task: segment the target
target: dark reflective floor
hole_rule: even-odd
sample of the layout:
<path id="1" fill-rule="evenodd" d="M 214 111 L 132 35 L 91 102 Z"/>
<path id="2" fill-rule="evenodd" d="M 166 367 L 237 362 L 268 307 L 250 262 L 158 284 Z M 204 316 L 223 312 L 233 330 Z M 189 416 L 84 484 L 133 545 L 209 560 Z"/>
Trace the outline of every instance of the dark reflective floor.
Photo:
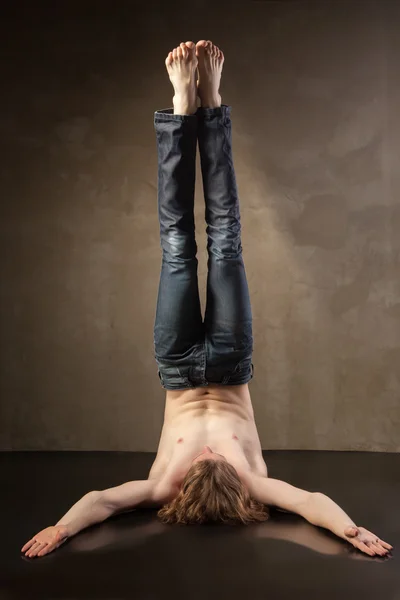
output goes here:
<path id="1" fill-rule="evenodd" d="M 155 511 L 145 510 L 119 515 L 80 533 L 48 556 L 30 559 L 19 553 L 23 544 L 41 529 L 55 523 L 87 491 L 114 486 L 129 480 L 146 478 L 155 455 L 144 453 L 98 452 L 18 452 L 1 454 L 1 492 L 0 599 L 76 599 L 80 598 L 113 599 L 131 598 L 147 600 L 171 598 L 207 599 L 242 598 L 246 600 L 271 599 L 390 599 L 400 598 L 400 572 L 396 550 L 400 542 L 400 455 L 377 453 L 294 451 L 270 451 L 264 453 L 271 477 L 285 480 L 298 487 L 327 494 L 344 509 L 357 524 L 366 527 L 394 546 L 391 558 L 368 557 L 326 530 L 311 525 L 298 516 L 272 511 L 269 522 L 246 527 L 208 526 L 166 526 L 157 521 Z"/>

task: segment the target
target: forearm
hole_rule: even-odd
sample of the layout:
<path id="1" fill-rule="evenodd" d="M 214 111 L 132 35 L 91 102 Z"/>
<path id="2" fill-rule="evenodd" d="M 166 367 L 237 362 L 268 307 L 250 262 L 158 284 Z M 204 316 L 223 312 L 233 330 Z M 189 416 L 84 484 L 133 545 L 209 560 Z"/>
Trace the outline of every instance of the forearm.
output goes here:
<path id="1" fill-rule="evenodd" d="M 72 506 L 68 511 L 55 525 L 65 525 L 68 529 L 69 538 L 80 531 L 92 525 L 103 521 L 113 514 L 113 510 L 109 507 L 104 505 L 100 500 L 100 495 L 95 491 L 88 493 Z"/>
<path id="2" fill-rule="evenodd" d="M 313 524 L 328 529 L 343 539 L 347 540 L 344 531 L 347 526 L 357 526 L 346 513 L 329 497 L 321 493 L 313 493 L 304 506 L 301 513 L 303 517 Z"/>

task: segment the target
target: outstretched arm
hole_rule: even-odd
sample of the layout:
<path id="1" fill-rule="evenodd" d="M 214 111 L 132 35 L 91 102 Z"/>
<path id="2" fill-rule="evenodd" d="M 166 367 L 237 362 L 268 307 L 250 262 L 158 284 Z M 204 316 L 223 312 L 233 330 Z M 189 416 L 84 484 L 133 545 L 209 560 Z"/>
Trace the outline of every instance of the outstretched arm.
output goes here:
<path id="1" fill-rule="evenodd" d="M 370 555 L 384 555 L 393 547 L 381 540 L 374 534 L 362 527 L 358 527 L 351 519 L 331 498 L 319 492 L 310 492 L 295 487 L 283 481 L 253 475 L 248 482 L 250 494 L 257 500 L 265 504 L 275 506 L 289 512 L 297 513 L 314 525 L 328 529 L 360 550 Z"/>
<path id="2" fill-rule="evenodd" d="M 42 556 L 57 548 L 69 538 L 86 528 L 92 525 L 103 521 L 115 514 L 129 511 L 139 506 L 152 506 L 160 503 L 169 495 L 165 491 L 165 485 L 159 479 L 150 479 L 128 482 L 118 486 L 100 491 L 92 491 L 86 494 L 68 510 L 55 526 L 48 527 L 40 532 L 25 544 L 21 550 L 29 557 Z"/>
<path id="3" fill-rule="evenodd" d="M 93 491 L 87 494 L 82 498 L 60 519 L 56 525 L 65 525 L 67 526 L 70 537 L 85 528 L 96 523 L 102 522 L 114 514 L 131 510 L 141 505 L 151 504 L 155 496 L 156 486 L 159 480 L 152 479 L 146 480 L 130 481 L 118 486 L 100 491 Z"/>

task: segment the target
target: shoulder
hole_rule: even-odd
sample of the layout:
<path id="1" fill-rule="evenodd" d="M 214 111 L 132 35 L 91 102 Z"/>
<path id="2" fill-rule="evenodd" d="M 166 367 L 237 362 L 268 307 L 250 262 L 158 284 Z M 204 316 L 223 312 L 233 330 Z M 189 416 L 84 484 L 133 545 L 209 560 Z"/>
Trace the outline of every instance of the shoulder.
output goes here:
<path id="1" fill-rule="evenodd" d="M 155 482 L 153 493 L 153 500 L 156 505 L 162 505 L 166 504 L 170 502 L 178 495 L 180 488 L 177 482 L 172 479 L 168 477 L 163 477 Z"/>
<path id="2" fill-rule="evenodd" d="M 252 474 L 248 479 L 248 488 L 250 493 L 256 500 L 265 504 L 275 506 L 286 511 L 301 514 L 302 508 L 308 501 L 312 493 L 306 490 L 294 486 L 287 482 L 280 480 Z"/>
<path id="3" fill-rule="evenodd" d="M 154 488 L 154 498 L 157 504 L 164 504 L 173 500 L 178 494 L 187 470 L 175 466 L 170 462 L 161 474 L 156 478 Z"/>

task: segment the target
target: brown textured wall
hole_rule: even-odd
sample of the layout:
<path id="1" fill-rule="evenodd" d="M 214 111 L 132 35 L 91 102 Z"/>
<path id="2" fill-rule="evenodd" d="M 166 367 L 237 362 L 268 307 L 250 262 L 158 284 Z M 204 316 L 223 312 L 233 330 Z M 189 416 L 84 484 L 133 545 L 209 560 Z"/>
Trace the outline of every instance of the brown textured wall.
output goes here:
<path id="1" fill-rule="evenodd" d="M 156 208 L 157 170 L 153 112 L 171 105 L 171 90 L 164 64 L 166 53 L 181 41 L 210 38 L 220 45 L 226 56 L 222 93 L 224 102 L 232 106 L 234 154 L 241 200 L 244 254 L 253 305 L 255 378 L 250 386 L 263 448 L 400 450 L 400 226 L 399 123 L 400 9 L 398 3 L 379 0 L 359 2 L 245 2 L 241 4 L 191 2 L 191 7 L 158 2 L 63 3 L 11 3 L 2 21 L 1 149 L 1 449 L 59 449 L 156 450 L 162 421 L 164 398 L 153 356 L 153 325 L 161 257 Z M 196 208 L 202 299 L 204 295 L 206 261 L 201 178 L 197 180 Z"/>

